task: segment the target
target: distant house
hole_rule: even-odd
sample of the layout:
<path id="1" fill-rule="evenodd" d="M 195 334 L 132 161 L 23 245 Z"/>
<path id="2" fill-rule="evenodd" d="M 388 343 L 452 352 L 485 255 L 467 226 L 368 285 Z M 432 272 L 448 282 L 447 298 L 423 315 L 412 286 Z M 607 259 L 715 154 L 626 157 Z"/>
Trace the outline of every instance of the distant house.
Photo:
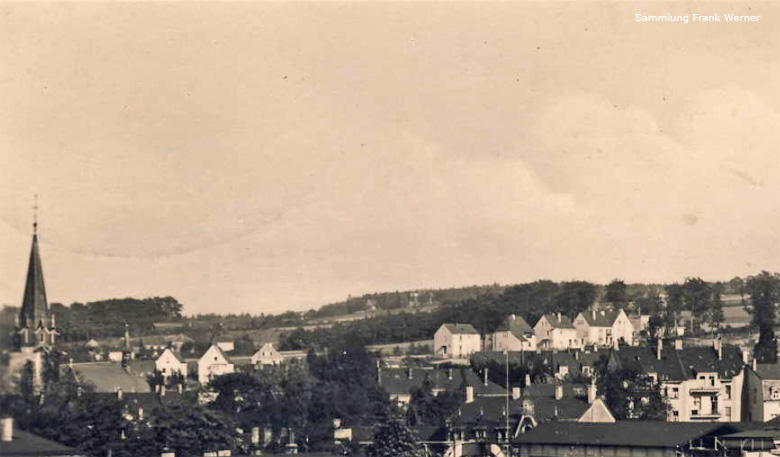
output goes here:
<path id="1" fill-rule="evenodd" d="M 171 348 L 166 348 L 160 356 L 155 361 L 155 369 L 161 373 L 166 378 L 175 374 L 178 373 L 186 377 L 188 373 L 188 368 L 187 363 L 182 361 L 174 352 Z"/>
<path id="2" fill-rule="evenodd" d="M 570 319 L 560 313 L 554 314 L 543 315 L 534 327 L 537 345 L 544 349 L 556 349 L 560 350 L 569 349 L 578 349 L 583 345 L 577 335 L 577 331 Z"/>
<path id="3" fill-rule="evenodd" d="M 206 384 L 216 376 L 232 373 L 235 371 L 235 366 L 230 361 L 218 345 L 212 345 L 201 358 L 197 361 L 198 377 L 198 381 L 202 384 Z"/>
<path id="4" fill-rule="evenodd" d="M 616 311 L 596 310 L 595 309 L 588 312 L 582 312 L 578 314 L 573 323 L 578 337 L 582 340 L 584 344 L 594 344 L 602 346 L 613 346 L 621 341 L 629 345 L 633 345 L 633 337 L 635 328 L 625 312 L 621 309 Z"/>
<path id="5" fill-rule="evenodd" d="M 251 358 L 251 362 L 253 366 L 260 366 L 277 365 L 283 363 L 285 359 L 274 347 L 272 343 L 265 343 Z"/>
<path id="6" fill-rule="evenodd" d="M 481 351 L 481 336 L 471 324 L 444 323 L 434 334 L 434 350 L 435 354 L 451 358 L 466 358 L 475 353 Z"/>
<path id="7" fill-rule="evenodd" d="M 536 351 L 536 340 L 533 328 L 521 317 L 513 314 L 505 319 L 502 325 L 497 328 L 491 336 L 492 342 L 492 349 L 495 351 Z"/>

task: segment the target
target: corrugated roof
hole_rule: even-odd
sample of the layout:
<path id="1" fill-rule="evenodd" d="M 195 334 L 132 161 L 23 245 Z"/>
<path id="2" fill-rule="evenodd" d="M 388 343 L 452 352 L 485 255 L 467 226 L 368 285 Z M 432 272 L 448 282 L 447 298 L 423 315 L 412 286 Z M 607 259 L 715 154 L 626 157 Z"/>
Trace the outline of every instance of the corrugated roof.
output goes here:
<path id="1" fill-rule="evenodd" d="M 515 439 L 516 442 L 522 444 L 541 444 L 574 445 L 587 444 L 593 446 L 613 446 L 673 448 L 681 444 L 686 444 L 691 440 L 697 439 L 712 434 L 725 427 L 725 424 L 711 423 L 698 423 L 647 421 L 621 421 L 614 423 L 595 423 L 557 422 L 553 421 L 542 424 Z"/>

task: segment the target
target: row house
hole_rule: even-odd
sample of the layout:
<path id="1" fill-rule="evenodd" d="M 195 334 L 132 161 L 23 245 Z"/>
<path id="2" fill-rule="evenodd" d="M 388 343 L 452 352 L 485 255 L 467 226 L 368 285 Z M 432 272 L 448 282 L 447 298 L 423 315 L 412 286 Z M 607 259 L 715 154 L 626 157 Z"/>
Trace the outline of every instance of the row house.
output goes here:
<path id="1" fill-rule="evenodd" d="M 622 309 L 614 311 L 600 310 L 593 309 L 589 312 L 582 312 L 578 314 L 573 323 L 577 333 L 577 337 L 581 339 L 584 345 L 614 346 L 621 342 L 633 346 L 635 329 L 634 325 L 626 314 Z"/>
<path id="2" fill-rule="evenodd" d="M 674 346 L 664 345 L 660 339 L 655 350 L 647 347 L 627 347 L 611 352 L 608 364 L 608 369 L 635 369 L 659 383 L 670 405 L 669 420 L 683 422 L 705 421 L 710 422 L 731 422 L 763 420 L 763 404 L 761 379 L 747 363 L 749 354 L 735 346 L 724 345 L 717 339 L 712 347 L 703 346 L 683 348 L 681 340 L 676 340 Z"/>
<path id="3" fill-rule="evenodd" d="M 441 325 L 434 335 L 434 353 L 447 358 L 466 358 L 482 349 L 482 340 L 478 331 L 470 324 L 446 323 Z"/>
<path id="4" fill-rule="evenodd" d="M 521 317 L 513 314 L 506 318 L 502 324 L 490 335 L 492 351 L 533 351 L 537 350 L 536 341 L 533 328 Z"/>
<path id="5" fill-rule="evenodd" d="M 558 350 L 573 349 L 578 349 L 582 347 L 582 341 L 577 335 L 577 331 L 572 322 L 567 316 L 558 313 L 556 314 L 544 314 L 533 328 L 536 339 L 536 344 L 543 349 L 554 349 Z"/>

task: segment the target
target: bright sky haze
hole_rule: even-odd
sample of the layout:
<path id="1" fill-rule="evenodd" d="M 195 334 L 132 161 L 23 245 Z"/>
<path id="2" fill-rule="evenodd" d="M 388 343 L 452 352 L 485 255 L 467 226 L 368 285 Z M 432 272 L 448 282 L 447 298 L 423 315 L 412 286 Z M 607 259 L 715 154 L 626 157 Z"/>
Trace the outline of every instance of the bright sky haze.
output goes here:
<path id="1" fill-rule="evenodd" d="M 0 304 L 20 305 L 31 235 L 33 196 L 38 193 L 41 248 L 49 301 L 66 303 L 129 296 L 174 295 L 189 313 L 228 312 L 273 313 L 310 308 L 360 293 L 494 283 L 517 283 L 536 279 L 645 282 L 681 281 L 688 275 L 714 280 L 778 269 L 780 254 L 780 9 L 779 3 L 350 2 L 300 3 L 268 2 L 0 3 Z M 694 14 L 760 14 L 758 23 L 639 23 L 634 14 Z"/>

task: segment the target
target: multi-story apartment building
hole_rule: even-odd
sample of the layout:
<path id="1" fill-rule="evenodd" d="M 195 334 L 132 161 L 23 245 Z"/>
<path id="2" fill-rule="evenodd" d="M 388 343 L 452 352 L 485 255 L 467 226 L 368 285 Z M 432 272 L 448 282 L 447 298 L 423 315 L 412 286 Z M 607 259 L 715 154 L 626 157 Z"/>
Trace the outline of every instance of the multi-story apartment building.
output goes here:
<path id="1" fill-rule="evenodd" d="M 684 347 L 678 339 L 674 345 L 664 345 L 659 342 L 655 350 L 647 347 L 626 347 L 611 352 L 608 364 L 609 369 L 629 368 L 638 370 L 660 384 L 670 404 L 669 420 L 682 422 L 703 421 L 735 422 L 749 420 L 764 420 L 763 396 L 761 379 L 748 363 L 748 353 L 730 345 L 724 345 L 718 340 L 710 347 Z"/>
<path id="2" fill-rule="evenodd" d="M 452 358 L 466 358 L 482 349 L 482 340 L 478 331 L 470 324 L 445 323 L 434 333 L 434 350 L 435 354 Z"/>

